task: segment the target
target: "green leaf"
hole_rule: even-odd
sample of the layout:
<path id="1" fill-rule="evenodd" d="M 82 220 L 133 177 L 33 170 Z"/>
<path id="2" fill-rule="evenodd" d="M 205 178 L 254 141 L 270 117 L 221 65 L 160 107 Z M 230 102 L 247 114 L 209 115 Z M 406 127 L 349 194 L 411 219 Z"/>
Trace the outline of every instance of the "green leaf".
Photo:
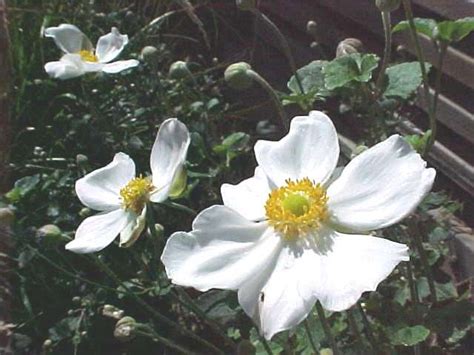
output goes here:
<path id="1" fill-rule="evenodd" d="M 40 180 L 40 177 L 37 173 L 36 175 L 23 177 L 15 182 L 14 188 L 7 193 L 6 196 L 10 201 L 15 202 L 19 200 L 24 197 L 36 187 Z"/>
<path id="2" fill-rule="evenodd" d="M 422 75 L 419 62 L 410 62 L 406 63 L 403 63 L 392 66 L 387 69 L 386 74 L 388 78 L 388 84 L 386 90 L 385 88 L 384 96 L 388 98 L 395 98 L 408 99 L 422 83 Z M 429 72 L 431 65 L 428 63 L 424 64 Z"/>
<path id="3" fill-rule="evenodd" d="M 330 92 L 326 89 L 324 81 L 323 67 L 329 62 L 326 61 L 316 60 L 297 70 L 305 94 L 317 95 L 322 96 L 329 96 Z M 302 94 L 302 93 L 298 84 L 295 76 L 293 75 L 290 79 L 287 84 L 288 89 L 297 94 Z"/>
<path id="4" fill-rule="evenodd" d="M 412 346 L 417 344 L 423 341 L 427 338 L 431 331 L 425 327 L 421 325 L 417 325 L 412 327 L 405 327 L 400 329 L 393 334 L 390 339 L 392 344 L 395 345 Z"/>
<path id="5" fill-rule="evenodd" d="M 448 43 L 452 42 L 456 42 L 460 41 L 470 34 L 474 29 L 474 17 L 467 17 L 454 21 L 444 21 L 439 23 L 437 27 L 438 29 L 437 38 Z"/>
<path id="6" fill-rule="evenodd" d="M 445 283 L 441 283 L 435 282 L 435 287 L 438 301 L 443 301 L 451 299 L 457 298 L 458 296 L 457 290 L 452 282 Z M 416 286 L 420 299 L 424 299 L 430 295 L 429 285 L 426 277 L 420 277 L 416 282 Z"/>
<path id="7" fill-rule="evenodd" d="M 436 21 L 432 19 L 422 18 L 415 18 L 414 20 L 416 29 L 418 33 L 424 34 L 433 39 L 436 31 L 437 25 Z M 402 21 L 392 28 L 392 34 L 400 31 L 409 30 L 410 28 L 408 21 Z"/>
<path id="8" fill-rule="evenodd" d="M 352 82 L 368 82 L 372 77 L 372 72 L 378 65 L 379 57 L 373 54 L 366 54 L 354 53 L 337 58 L 323 67 L 323 72 L 325 75 L 325 85 L 328 90 L 332 90 L 343 87 Z"/>

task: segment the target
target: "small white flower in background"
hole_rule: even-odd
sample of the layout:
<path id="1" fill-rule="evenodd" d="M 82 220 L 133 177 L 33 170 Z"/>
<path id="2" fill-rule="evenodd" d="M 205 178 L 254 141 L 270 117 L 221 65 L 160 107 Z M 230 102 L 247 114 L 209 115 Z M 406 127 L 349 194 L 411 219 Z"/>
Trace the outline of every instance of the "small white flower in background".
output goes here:
<path id="1" fill-rule="evenodd" d="M 49 62 L 45 64 L 45 69 L 49 76 L 59 79 L 68 79 L 77 77 L 92 72 L 117 73 L 136 66 L 140 63 L 134 59 L 117 61 L 112 62 L 122 51 L 128 42 L 128 36 L 120 34 L 117 28 L 113 27 L 110 33 L 99 38 L 95 51 L 93 45 L 86 35 L 81 32 L 76 26 L 69 24 L 62 24 L 57 27 L 50 27 L 45 29 L 45 36 L 53 38 L 57 46 L 65 53 L 59 61 Z"/>
<path id="2" fill-rule="evenodd" d="M 66 249 L 79 253 L 88 253 L 100 251 L 111 243 L 120 233 L 120 247 L 127 247 L 134 243 L 145 227 L 146 205 L 148 201 L 157 203 L 162 202 L 172 194 L 174 186 L 182 173 L 190 140 L 188 131 L 185 125 L 176 119 L 168 119 L 162 123 L 153 146 L 150 159 L 151 177 L 136 177 L 135 164 L 129 156 L 123 153 L 117 153 L 111 163 L 88 174 L 76 182 L 76 193 L 83 204 L 92 209 L 101 211 L 101 213 L 85 219 L 78 228 L 75 235 L 75 239 L 66 245 Z"/>
<path id="3" fill-rule="evenodd" d="M 254 176 L 236 185 L 224 184 L 221 189 L 224 205 L 211 206 L 196 217 L 191 233 L 176 232 L 168 241 L 162 256 L 168 275 L 175 284 L 192 287 L 204 291 L 214 288 L 237 290 L 239 302 L 246 313 L 253 318 L 267 340 L 277 333 L 294 327 L 306 318 L 318 299 L 327 310 L 340 311 L 350 308 L 365 291 L 373 291 L 393 270 L 399 262 L 408 260 L 408 249 L 406 245 L 369 235 L 370 231 L 394 224 L 412 212 L 430 190 L 435 177 L 435 169 L 426 169 L 426 163 L 400 136 L 395 135 L 363 152 L 352 160 L 338 177 L 335 170 L 339 155 L 338 139 L 333 123 L 324 113 L 313 111 L 307 116 L 293 118 L 289 133 L 278 142 L 258 141 L 255 146 L 255 153 L 258 164 Z"/>

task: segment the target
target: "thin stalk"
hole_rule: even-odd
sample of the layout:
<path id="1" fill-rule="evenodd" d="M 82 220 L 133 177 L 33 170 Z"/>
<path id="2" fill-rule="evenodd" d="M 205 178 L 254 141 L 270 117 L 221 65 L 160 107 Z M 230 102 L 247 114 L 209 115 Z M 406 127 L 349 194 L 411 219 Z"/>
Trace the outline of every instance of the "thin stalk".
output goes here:
<path id="1" fill-rule="evenodd" d="M 198 213 L 194 210 L 186 206 L 175 202 L 170 201 L 166 201 L 162 203 L 162 204 L 169 207 L 185 212 L 193 216 L 196 216 L 197 214 Z"/>
<path id="2" fill-rule="evenodd" d="M 325 315 L 324 310 L 319 301 L 317 302 L 316 303 L 316 308 L 318 315 L 320 321 L 323 327 L 324 332 L 327 340 L 329 342 L 332 349 L 334 355 L 341 355 L 334 337 L 333 337 L 331 329 Z"/>
<path id="3" fill-rule="evenodd" d="M 376 83 L 378 93 L 382 93 L 382 88 L 384 81 L 385 73 L 391 58 L 392 41 L 391 20 L 391 16 L 389 11 L 382 11 L 381 13 L 383 26 L 384 30 L 385 40 L 384 54 L 381 67 Z"/>
<path id="4" fill-rule="evenodd" d="M 257 9 L 252 10 L 252 12 L 265 23 L 276 36 L 290 65 L 291 69 L 294 74 L 301 93 L 304 93 L 304 91 L 297 69 L 294 58 L 291 52 L 288 42 L 277 26 L 264 14 Z"/>
<path id="5" fill-rule="evenodd" d="M 417 321 L 417 323 L 420 319 L 420 318 L 417 305 L 418 305 L 419 300 L 418 299 L 418 294 L 414 281 L 412 266 L 411 261 L 408 261 L 407 266 L 407 276 L 409 284 L 410 291 L 410 295 L 415 311 L 415 317 Z M 414 345 L 414 354 L 416 355 L 420 355 L 421 353 L 419 344 Z"/>
<path id="6" fill-rule="evenodd" d="M 260 333 L 258 329 L 257 328 L 257 332 L 266 352 L 267 352 L 268 355 L 273 355 L 273 352 L 270 347 L 267 341 Z"/>
<path id="7" fill-rule="evenodd" d="M 318 354 L 318 349 L 312 335 L 309 324 L 308 320 L 306 319 L 304 322 L 304 326 L 311 346 L 315 354 Z"/>
<path id="8" fill-rule="evenodd" d="M 225 342 L 229 347 L 234 348 L 235 345 L 222 330 L 219 325 L 208 316 L 182 288 L 177 287 L 175 290 L 179 296 L 176 296 L 177 300 L 186 307 L 190 310 L 198 315 L 203 320 L 218 334 L 222 337 Z M 181 298 L 180 300 L 179 295 Z"/>
<path id="9" fill-rule="evenodd" d="M 429 83 L 427 70 L 426 69 L 424 55 L 422 50 L 417 32 L 410 0 L 402 0 L 405 14 L 407 20 L 409 24 L 410 31 L 415 48 L 416 53 L 420 66 L 423 81 L 423 85 L 425 100 L 427 106 L 430 123 L 431 136 L 429 141 L 433 144 L 436 138 L 437 127 L 436 114 L 434 110 L 434 105 L 431 104 Z M 425 149 L 424 156 L 429 150 Z"/>
<path id="10" fill-rule="evenodd" d="M 137 303 L 138 303 L 142 306 L 152 315 L 159 321 L 169 326 L 178 331 L 185 336 L 188 336 L 203 345 L 211 349 L 216 353 L 223 355 L 226 354 L 214 345 L 206 340 L 200 337 L 193 332 L 183 327 L 164 316 L 149 305 L 137 295 L 129 289 L 127 285 L 121 281 L 119 277 L 103 262 L 98 258 L 92 255 L 92 260 L 108 275 L 119 285 L 123 287 L 127 292 L 128 295 L 133 297 Z"/>
<path id="11" fill-rule="evenodd" d="M 288 128 L 288 123 L 285 111 L 281 102 L 276 93 L 269 83 L 262 77 L 254 71 L 250 69 L 247 70 L 247 75 L 258 83 L 262 88 L 266 90 L 274 104 L 280 119 L 280 123 L 285 132 Z"/>
<path id="12" fill-rule="evenodd" d="M 178 345 L 166 338 L 161 336 L 155 332 L 151 332 L 145 331 L 150 329 L 148 329 L 148 327 L 144 330 L 136 329 L 134 330 L 134 334 L 149 337 L 153 340 L 158 342 L 171 349 L 175 350 L 180 353 L 189 355 L 198 353 L 193 352 Z"/>
<path id="13" fill-rule="evenodd" d="M 353 314 L 353 310 L 349 309 L 346 313 L 347 313 L 348 320 L 351 331 L 357 340 L 358 343 L 362 350 L 364 348 L 364 344 L 362 336 L 357 326 L 357 324 L 355 318 Z"/>
<path id="14" fill-rule="evenodd" d="M 438 57 L 437 70 L 435 82 L 435 92 L 433 102 L 433 111 L 435 115 L 437 111 L 439 99 L 441 88 L 441 81 L 443 72 L 442 71 L 447 50 L 448 46 L 447 42 L 442 41 L 439 48 Z M 437 134 L 437 123 L 431 127 L 431 134 L 427 143 L 425 147 L 424 155 L 426 155 L 431 149 L 434 144 L 435 138 Z"/>
<path id="15" fill-rule="evenodd" d="M 360 303 L 360 301 L 359 300 L 356 304 L 359 311 L 362 317 L 362 319 L 367 336 L 375 353 L 381 353 L 379 348 L 378 343 L 375 337 L 371 326 L 364 309 L 363 308 Z"/>
<path id="16" fill-rule="evenodd" d="M 421 237 L 421 233 L 415 221 L 409 219 L 409 227 L 410 235 L 414 242 L 415 247 L 419 255 L 422 266 L 426 277 L 428 281 L 428 286 L 429 286 L 431 302 L 436 303 L 437 301 L 437 294 L 434 280 L 428 260 L 426 252 L 423 246 L 423 243 Z"/>

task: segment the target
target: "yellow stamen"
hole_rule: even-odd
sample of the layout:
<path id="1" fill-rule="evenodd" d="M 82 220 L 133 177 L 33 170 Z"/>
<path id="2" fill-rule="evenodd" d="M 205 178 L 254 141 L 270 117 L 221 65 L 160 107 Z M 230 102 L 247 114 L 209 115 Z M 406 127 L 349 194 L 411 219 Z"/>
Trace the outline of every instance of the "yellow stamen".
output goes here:
<path id="1" fill-rule="evenodd" d="M 94 63 L 98 62 L 98 58 L 97 57 L 94 53 L 93 51 L 85 50 L 81 50 L 78 54 L 80 55 L 82 60 L 88 62 L 94 62 Z"/>
<path id="2" fill-rule="evenodd" d="M 131 210 L 138 214 L 141 213 L 146 203 L 149 199 L 149 194 L 153 189 L 152 181 L 148 178 L 144 178 L 140 176 L 129 181 L 127 185 L 120 190 L 120 194 L 122 201 L 122 207 L 127 210 Z"/>
<path id="3" fill-rule="evenodd" d="M 277 231 L 281 233 L 284 238 L 291 239 L 303 237 L 310 232 L 315 230 L 328 218 L 327 203 L 328 198 L 324 188 L 319 184 L 315 184 L 307 178 L 294 181 L 288 179 L 285 186 L 276 189 L 271 192 L 265 206 L 266 214 L 269 224 Z"/>

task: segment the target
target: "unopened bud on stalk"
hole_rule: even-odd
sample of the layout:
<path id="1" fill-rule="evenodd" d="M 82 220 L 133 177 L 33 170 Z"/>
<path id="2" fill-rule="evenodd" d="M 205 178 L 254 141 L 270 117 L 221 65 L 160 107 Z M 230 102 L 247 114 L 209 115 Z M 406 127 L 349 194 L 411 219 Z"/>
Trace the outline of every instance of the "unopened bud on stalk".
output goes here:
<path id="1" fill-rule="evenodd" d="M 364 48 L 363 44 L 359 39 L 353 38 L 346 38 L 338 44 L 336 52 L 336 57 L 340 57 L 346 55 L 354 53 L 359 53 L 364 52 Z"/>
<path id="2" fill-rule="evenodd" d="M 328 348 L 323 348 L 325 349 L 321 349 L 320 354 L 321 355 L 333 355 L 333 351 L 332 350 Z"/>
<path id="3" fill-rule="evenodd" d="M 159 52 L 157 48 L 153 46 L 145 46 L 141 51 L 141 52 L 140 56 L 143 61 L 150 64 L 154 63 L 157 59 L 159 54 Z"/>
<path id="4" fill-rule="evenodd" d="M 61 242 L 63 238 L 61 229 L 57 226 L 53 224 L 47 224 L 38 229 L 36 233 L 36 236 L 42 244 L 43 242 L 45 246 L 54 246 Z"/>
<path id="5" fill-rule="evenodd" d="M 51 348 L 53 344 L 52 340 L 50 339 L 46 339 L 43 344 L 43 349 L 47 351 L 47 350 L 51 349 Z"/>
<path id="6" fill-rule="evenodd" d="M 169 69 L 169 74 L 170 78 L 175 79 L 183 79 L 192 76 L 192 74 L 188 67 L 187 63 L 183 61 L 177 61 L 173 63 L 172 63 Z"/>
<path id="7" fill-rule="evenodd" d="M 127 316 L 122 318 L 116 323 L 115 331 L 114 329 L 114 334 L 115 338 L 119 340 L 119 341 L 126 342 L 134 338 L 135 336 L 134 330 L 136 329 L 136 322 L 134 318 Z"/>
<path id="8" fill-rule="evenodd" d="M 225 80 L 230 87 L 236 90 L 244 90 L 248 88 L 252 85 L 253 80 L 246 72 L 252 68 L 248 63 L 244 62 L 239 62 L 230 65 L 226 70 L 224 74 Z"/>
<path id="9" fill-rule="evenodd" d="M 77 154 L 76 157 L 76 164 L 81 167 L 88 163 L 88 157 L 86 155 L 82 154 Z"/>
<path id="10" fill-rule="evenodd" d="M 236 4 L 239 9 L 247 11 L 252 10 L 256 8 L 256 0 L 236 0 Z"/>
<path id="11" fill-rule="evenodd" d="M 107 304 L 102 307 L 102 311 L 101 312 L 103 316 L 116 319 L 119 320 L 124 316 L 124 311 L 112 305 L 108 304 Z"/>
<path id="12" fill-rule="evenodd" d="M 312 20 L 308 21 L 306 28 L 308 34 L 313 35 L 311 36 L 316 36 L 317 34 L 317 27 L 318 27 L 316 22 Z"/>
<path id="13" fill-rule="evenodd" d="M 15 216 L 14 212 L 11 208 L 5 207 L 4 208 L 0 208 L 0 225 L 10 226 L 14 222 L 15 218 Z"/>
<path id="14" fill-rule="evenodd" d="M 401 1 L 399 0 L 376 0 L 375 3 L 379 10 L 383 12 L 391 12 L 396 10 L 399 8 Z"/>

